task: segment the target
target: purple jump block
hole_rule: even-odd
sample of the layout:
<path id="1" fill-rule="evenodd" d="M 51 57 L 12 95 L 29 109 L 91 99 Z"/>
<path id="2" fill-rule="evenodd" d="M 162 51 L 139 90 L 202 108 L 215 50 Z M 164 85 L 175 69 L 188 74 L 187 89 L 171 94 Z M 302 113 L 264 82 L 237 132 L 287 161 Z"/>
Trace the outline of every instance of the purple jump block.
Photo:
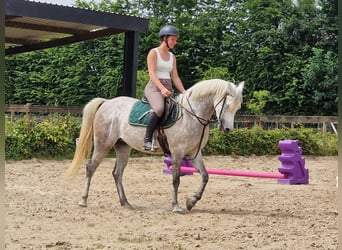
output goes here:
<path id="1" fill-rule="evenodd" d="M 305 167 L 305 160 L 302 156 L 302 149 L 298 145 L 298 140 L 281 140 L 278 145 L 282 153 L 278 158 L 281 163 L 281 167 L 277 168 L 279 172 L 285 175 L 286 178 L 278 179 L 278 183 L 283 184 L 309 184 L 309 171 Z"/>
<path id="2" fill-rule="evenodd" d="M 163 170 L 163 173 L 167 174 L 171 174 L 172 172 L 172 159 L 171 155 L 168 155 L 164 160 L 164 164 L 165 162 L 167 166 L 168 167 Z M 185 159 L 183 159 L 181 163 L 181 166 L 184 167 L 193 168 L 191 162 Z M 190 172 L 182 171 L 181 170 L 180 175 L 191 175 L 194 173 Z"/>

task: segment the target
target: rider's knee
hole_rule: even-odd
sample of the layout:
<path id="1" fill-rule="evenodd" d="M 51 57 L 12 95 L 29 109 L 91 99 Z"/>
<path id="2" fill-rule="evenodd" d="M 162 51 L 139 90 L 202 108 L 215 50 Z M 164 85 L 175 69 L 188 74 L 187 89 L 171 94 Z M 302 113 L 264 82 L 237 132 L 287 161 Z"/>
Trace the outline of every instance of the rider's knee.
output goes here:
<path id="1" fill-rule="evenodd" d="M 156 116 L 161 117 L 163 114 L 164 110 L 163 106 L 162 108 L 158 108 L 153 111 L 158 115 Z"/>

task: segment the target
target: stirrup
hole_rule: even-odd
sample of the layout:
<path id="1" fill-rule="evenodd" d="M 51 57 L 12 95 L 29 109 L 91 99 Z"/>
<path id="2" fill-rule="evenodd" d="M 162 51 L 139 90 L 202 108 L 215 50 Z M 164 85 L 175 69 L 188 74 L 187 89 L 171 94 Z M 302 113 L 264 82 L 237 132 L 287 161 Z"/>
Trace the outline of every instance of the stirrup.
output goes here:
<path id="1" fill-rule="evenodd" d="M 154 151 L 158 149 L 158 147 L 152 144 L 152 142 L 147 141 L 146 143 L 145 141 L 142 148 L 147 151 Z"/>

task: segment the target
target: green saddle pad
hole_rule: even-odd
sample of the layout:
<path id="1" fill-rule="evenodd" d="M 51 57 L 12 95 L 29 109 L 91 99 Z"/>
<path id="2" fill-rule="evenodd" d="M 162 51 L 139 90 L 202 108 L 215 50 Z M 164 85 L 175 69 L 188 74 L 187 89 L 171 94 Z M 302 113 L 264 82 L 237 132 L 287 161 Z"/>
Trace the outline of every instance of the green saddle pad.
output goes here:
<path id="1" fill-rule="evenodd" d="M 147 103 L 143 102 L 140 100 L 133 105 L 129 117 L 129 123 L 130 125 L 141 126 L 147 126 L 148 118 L 149 120 L 149 114 L 151 110 L 152 112 L 151 106 Z M 163 128 L 168 128 L 172 126 L 176 121 L 178 116 L 179 108 L 178 110 L 178 105 L 173 105 L 173 109 L 169 115 L 166 120 L 162 125 Z"/>

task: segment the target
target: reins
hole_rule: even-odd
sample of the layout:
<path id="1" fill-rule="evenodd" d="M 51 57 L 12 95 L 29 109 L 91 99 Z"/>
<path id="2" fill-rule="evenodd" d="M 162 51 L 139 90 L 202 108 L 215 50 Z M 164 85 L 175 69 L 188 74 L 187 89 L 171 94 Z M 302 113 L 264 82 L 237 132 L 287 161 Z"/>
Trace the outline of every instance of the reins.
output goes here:
<path id="1" fill-rule="evenodd" d="M 190 114 L 194 116 L 198 121 L 198 122 L 204 126 L 207 126 L 208 124 L 217 122 L 217 120 L 220 120 L 223 110 L 223 108 L 227 98 L 227 96 L 225 96 L 221 98 L 221 100 L 213 107 L 216 108 L 223 100 L 223 103 L 218 119 L 213 119 L 215 120 L 203 118 L 195 114 L 195 113 L 192 107 L 190 102 L 189 101 L 188 97 L 186 97 L 186 99 L 188 103 L 191 110 L 191 111 L 189 110 L 183 105 L 175 99 L 172 97 L 169 99 L 172 101 Z"/>
<path id="2" fill-rule="evenodd" d="M 191 111 L 189 110 L 183 105 L 175 99 L 172 97 L 169 99 L 172 101 L 190 114 L 197 118 L 197 119 L 199 122 L 200 123 L 204 126 L 207 126 L 205 125 L 209 124 L 209 120 L 204 118 L 200 117 L 194 113 L 193 109 L 189 102 L 188 98 L 187 97 L 187 101 L 191 109 Z M 203 121 L 208 123 L 206 124 L 204 123 L 200 120 L 204 120 Z"/>
<path id="3" fill-rule="evenodd" d="M 195 155 L 192 159 L 186 159 L 188 160 L 192 160 L 196 158 L 197 157 L 201 147 L 202 141 L 204 137 L 204 133 L 207 126 L 211 123 L 213 123 L 217 121 L 215 120 L 207 119 L 199 116 L 196 114 L 195 113 L 193 109 L 189 100 L 188 96 L 186 96 L 186 99 L 189 106 L 191 110 L 189 110 L 183 105 L 175 99 L 171 97 L 170 100 L 172 101 L 197 119 L 200 124 L 204 126 L 203 127 L 200 140 L 197 151 Z M 224 102 L 221 109 L 218 120 L 220 119 L 222 114 L 224 105 L 226 101 L 227 96 L 225 96 L 213 107 L 216 108 L 218 104 L 222 101 L 224 101 Z"/>

